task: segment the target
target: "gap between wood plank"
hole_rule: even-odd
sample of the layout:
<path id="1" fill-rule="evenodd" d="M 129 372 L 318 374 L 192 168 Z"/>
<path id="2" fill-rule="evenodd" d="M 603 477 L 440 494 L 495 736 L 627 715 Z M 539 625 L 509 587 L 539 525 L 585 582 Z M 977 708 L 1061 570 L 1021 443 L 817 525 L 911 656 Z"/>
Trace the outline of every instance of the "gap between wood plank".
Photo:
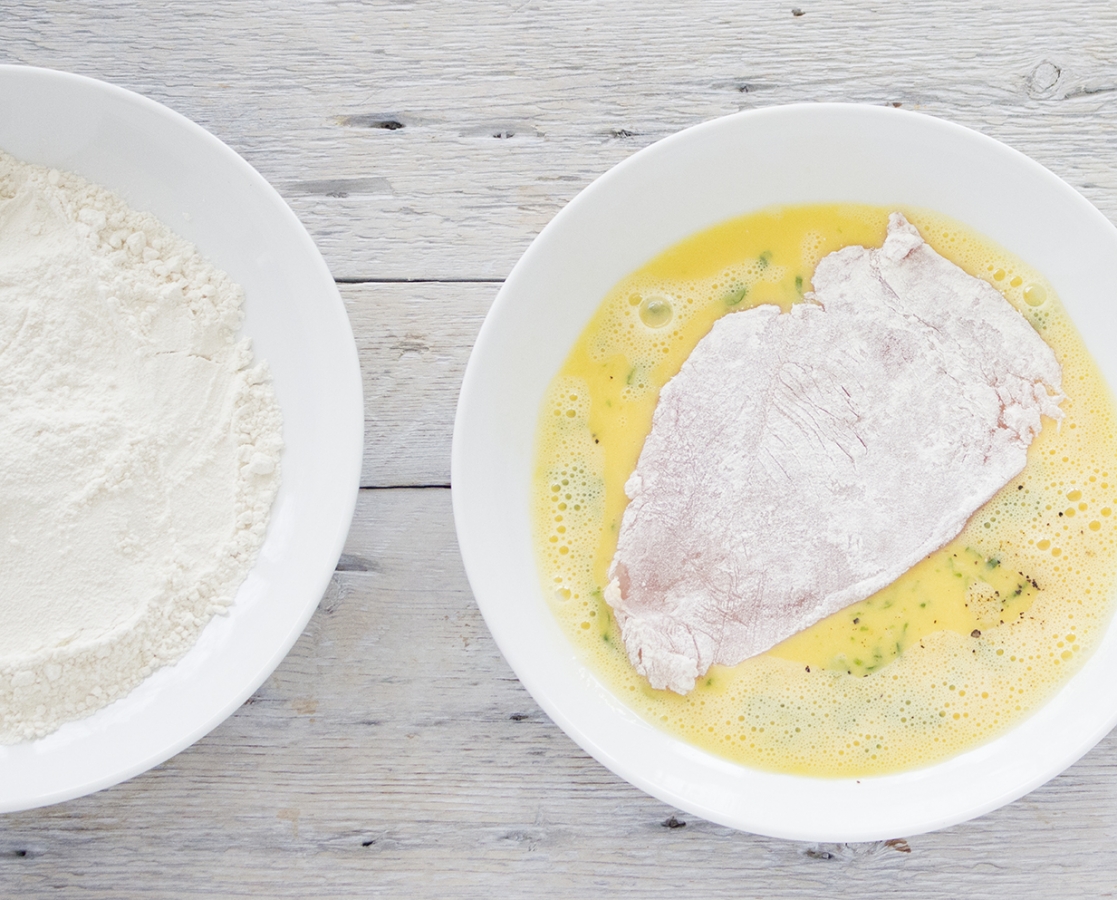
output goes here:
<path id="1" fill-rule="evenodd" d="M 440 489 L 451 489 L 450 483 L 429 483 L 427 484 L 384 485 L 364 485 L 360 486 L 359 490 L 364 491 L 379 491 Z"/>
<path id="2" fill-rule="evenodd" d="M 377 284 L 501 284 L 507 279 L 501 278 L 411 278 L 398 277 L 396 278 L 335 278 L 335 283 L 342 285 Z"/>

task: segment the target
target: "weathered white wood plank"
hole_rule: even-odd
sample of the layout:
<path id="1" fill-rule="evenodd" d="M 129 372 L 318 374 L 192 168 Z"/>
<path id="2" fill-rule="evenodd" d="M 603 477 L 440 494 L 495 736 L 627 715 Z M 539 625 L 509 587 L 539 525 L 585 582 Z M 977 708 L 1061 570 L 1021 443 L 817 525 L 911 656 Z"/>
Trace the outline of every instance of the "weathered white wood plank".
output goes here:
<path id="1" fill-rule="evenodd" d="M 0 817 L 0 895 L 9 896 L 73 895 L 110 898 L 217 896 L 471 898 L 499 896 L 586 897 L 622 890 L 639 897 L 900 898 L 935 900 L 1106 896 L 1113 892 L 1117 850 L 1117 740 L 1111 737 L 1063 776 L 1018 803 L 946 832 L 872 844 L 812 845 L 760 838 L 715 826 L 666 806 L 622 782 L 585 755 L 541 713 L 504 663 L 489 636 L 465 582 L 453 533 L 448 490 L 364 490 L 340 571 L 306 632 L 278 671 L 246 706 L 199 744 L 146 775 L 97 795 L 57 807 Z"/>
<path id="2" fill-rule="evenodd" d="M 100 77 L 140 91 L 192 117 L 244 154 L 283 193 L 308 226 L 338 278 L 501 278 L 554 213 L 592 179 L 640 147 L 686 126 L 741 109 L 791 102 L 827 100 L 901 104 L 977 128 L 1029 154 L 1083 191 L 1109 218 L 1117 220 L 1117 163 L 1110 144 L 1117 122 L 1117 7 L 1104 3 L 941 0 L 933 4 L 799 1 L 803 16 L 791 15 L 792 4 L 734 0 L 610 4 L 595 0 L 329 3 L 219 0 L 201 6 L 180 0 L 159 4 L 81 1 L 6 4 L 0 10 L 0 61 L 52 66 Z"/>
<path id="3" fill-rule="evenodd" d="M 500 285 L 459 283 L 391 283 L 340 286 L 355 334 L 361 364 L 365 402 L 365 456 L 361 483 L 367 486 L 448 484 L 452 427 L 460 382 L 479 327 Z"/>

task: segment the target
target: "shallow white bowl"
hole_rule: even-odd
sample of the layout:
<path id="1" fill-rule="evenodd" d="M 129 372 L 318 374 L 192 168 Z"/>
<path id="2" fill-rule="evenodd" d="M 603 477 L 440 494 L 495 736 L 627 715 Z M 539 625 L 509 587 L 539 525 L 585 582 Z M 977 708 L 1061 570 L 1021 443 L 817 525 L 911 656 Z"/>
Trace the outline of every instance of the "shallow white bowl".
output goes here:
<path id="1" fill-rule="evenodd" d="M 0 148 L 22 160 L 73 171 L 118 193 L 134 208 L 153 213 L 242 285 L 246 293 L 244 334 L 252 338 L 256 354 L 269 362 L 284 420 L 282 480 L 264 545 L 229 614 L 213 619 L 192 649 L 175 665 L 158 671 L 126 697 L 83 720 L 69 723 L 44 739 L 0 748 L 0 813 L 66 800 L 119 782 L 160 763 L 206 734 L 245 701 L 277 666 L 302 631 L 323 594 L 346 537 L 358 490 L 363 438 L 362 391 L 354 338 L 335 283 L 308 233 L 279 196 L 253 168 L 207 131 L 163 106 L 131 92 L 84 77 L 29 67 L 0 66 Z"/>
<path id="2" fill-rule="evenodd" d="M 538 236 L 509 276 L 483 325 L 465 375 L 455 426 L 452 466 L 454 512 L 465 568 L 484 617 L 507 660 L 538 703 L 577 743 L 614 772 L 667 803 L 727 826 L 778 837 L 832 841 L 888 839 L 956 824 L 1018 798 L 1075 762 L 1117 723 L 1117 630 L 1111 626 L 1097 651 L 1050 702 L 1002 737 L 937 765 L 890 776 L 824 780 L 759 772 L 713 756 L 651 726 L 630 710 L 582 664 L 545 603 L 533 549 L 529 509 L 533 446 L 543 393 L 606 292 L 624 276 L 679 240 L 729 218 L 773 205 L 848 202 L 930 208 L 956 218 L 1020 256 L 1049 277 L 1111 384 L 1117 383 L 1117 306 L 1110 298 L 1117 279 L 1117 230 L 1079 194 L 1043 167 L 994 140 L 939 119 L 888 108 L 827 104 L 789 106 L 746 112 L 693 127 L 647 148 L 606 173 L 572 201 Z"/>

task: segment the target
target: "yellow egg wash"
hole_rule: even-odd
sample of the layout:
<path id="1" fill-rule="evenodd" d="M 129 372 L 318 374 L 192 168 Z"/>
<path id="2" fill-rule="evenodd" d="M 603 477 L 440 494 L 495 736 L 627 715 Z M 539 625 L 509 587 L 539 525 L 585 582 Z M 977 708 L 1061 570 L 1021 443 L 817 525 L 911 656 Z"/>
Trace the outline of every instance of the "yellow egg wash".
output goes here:
<path id="1" fill-rule="evenodd" d="M 625 504 L 624 483 L 635 467 L 661 389 L 719 316 L 767 302 L 786 310 L 802 298 L 820 258 L 850 244 L 880 247 L 891 209 L 842 204 L 773 209 L 735 219 L 691 237 L 658 256 L 610 290 L 545 397 L 538 433 L 532 511 L 542 579 L 554 612 L 591 670 L 646 719 L 715 754 L 761 769 L 821 776 L 877 774 L 931 764 L 995 736 L 1036 708 L 1081 665 L 1109 621 L 1117 569 L 1117 419 L 1107 387 L 1048 282 L 1020 260 L 952 220 L 931 212 L 901 208 L 936 252 L 996 287 L 1052 346 L 1063 368 L 1063 422 L 1045 421 L 1023 472 L 974 515 L 959 537 L 882 590 L 735 667 L 713 667 L 688 696 L 653 689 L 631 667 L 603 591 Z"/>

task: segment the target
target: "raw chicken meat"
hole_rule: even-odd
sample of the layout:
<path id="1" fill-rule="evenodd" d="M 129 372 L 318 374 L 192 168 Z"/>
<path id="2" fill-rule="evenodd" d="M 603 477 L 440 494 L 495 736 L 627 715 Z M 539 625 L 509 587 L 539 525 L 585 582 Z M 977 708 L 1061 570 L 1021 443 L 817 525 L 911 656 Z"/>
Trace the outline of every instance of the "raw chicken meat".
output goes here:
<path id="1" fill-rule="evenodd" d="M 957 535 L 973 513 L 1024 468 L 1028 444 L 1041 430 L 1041 415 L 1061 419 L 1061 369 L 1050 347 L 997 290 L 938 255 L 900 213 L 892 213 L 882 249 L 849 246 L 822 259 L 814 273 L 814 292 L 786 313 L 773 306 L 761 306 L 722 317 L 663 390 L 636 469 L 624 487 L 631 503 L 626 507 L 605 595 L 614 610 L 630 660 L 654 687 L 687 693 L 712 664 L 737 664 L 884 586 Z"/>

